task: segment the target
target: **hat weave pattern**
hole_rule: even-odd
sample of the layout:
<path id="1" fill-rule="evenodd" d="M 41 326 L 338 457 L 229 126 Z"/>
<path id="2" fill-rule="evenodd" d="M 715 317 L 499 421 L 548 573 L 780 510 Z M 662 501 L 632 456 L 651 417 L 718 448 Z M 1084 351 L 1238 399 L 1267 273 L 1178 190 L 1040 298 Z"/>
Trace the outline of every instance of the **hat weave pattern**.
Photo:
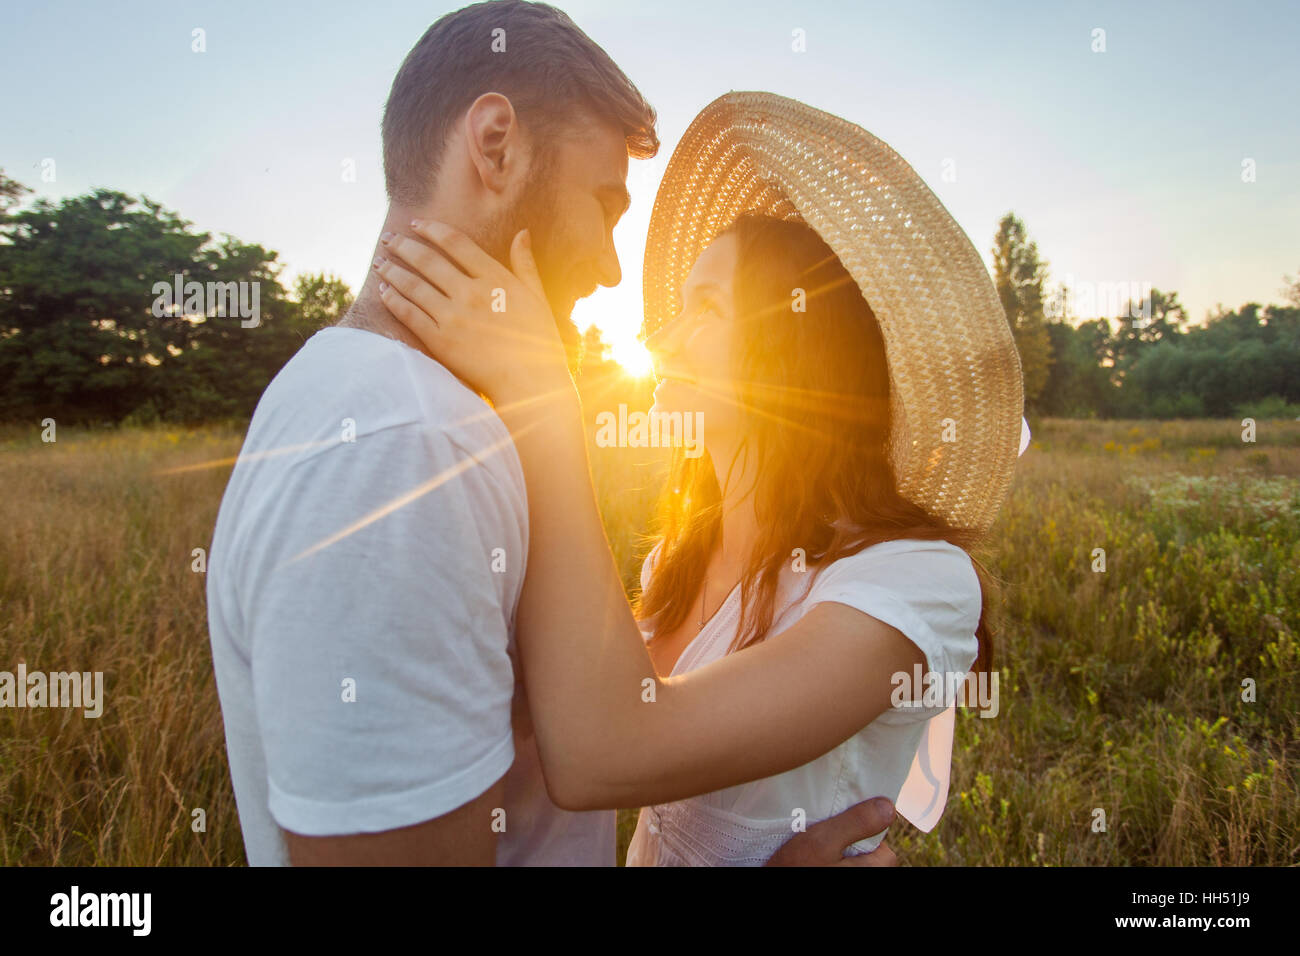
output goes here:
<path id="1" fill-rule="evenodd" d="M 801 220 L 818 232 L 856 282 L 879 322 L 890 372 L 892 428 L 887 453 L 902 495 L 957 526 L 986 534 L 1009 492 L 1021 434 L 1023 391 L 1020 360 L 1003 307 L 982 260 L 964 232 L 912 167 L 885 143 L 846 120 L 769 92 L 732 92 L 710 103 L 689 126 L 666 168 L 652 212 L 644 263 L 645 337 L 678 315 L 683 284 L 700 252 L 739 215 L 749 212 L 781 219 Z"/>

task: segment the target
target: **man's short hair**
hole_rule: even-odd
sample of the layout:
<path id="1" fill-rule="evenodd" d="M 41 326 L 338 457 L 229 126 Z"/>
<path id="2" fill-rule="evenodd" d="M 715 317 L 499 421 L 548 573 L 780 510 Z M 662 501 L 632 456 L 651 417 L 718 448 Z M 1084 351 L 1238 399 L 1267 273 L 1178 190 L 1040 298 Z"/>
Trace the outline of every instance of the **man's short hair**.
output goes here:
<path id="1" fill-rule="evenodd" d="M 396 76 L 384 110 L 382 128 L 385 183 L 390 202 L 412 207 L 428 201 L 449 131 L 477 97 L 492 91 L 510 98 L 520 122 L 543 152 L 553 143 L 555 127 L 570 124 L 584 115 L 622 128 L 631 157 L 650 158 L 659 150 L 655 111 L 607 53 L 574 24 L 567 14 L 549 5 L 518 0 L 488 0 L 448 14 L 433 23 L 408 54 Z"/>

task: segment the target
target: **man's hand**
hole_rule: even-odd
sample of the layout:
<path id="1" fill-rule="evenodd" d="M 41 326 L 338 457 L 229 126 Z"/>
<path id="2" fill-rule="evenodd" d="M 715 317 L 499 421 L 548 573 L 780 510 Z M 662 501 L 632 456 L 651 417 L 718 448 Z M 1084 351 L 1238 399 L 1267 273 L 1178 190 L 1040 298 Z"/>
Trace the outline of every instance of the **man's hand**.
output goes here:
<path id="1" fill-rule="evenodd" d="M 898 866 L 897 857 L 884 841 L 872 852 L 844 858 L 844 850 L 854 843 L 881 832 L 893 823 L 896 817 L 894 806 L 888 798 L 878 797 L 850 807 L 838 815 L 813 825 L 804 832 L 796 834 L 769 859 L 765 866 Z"/>

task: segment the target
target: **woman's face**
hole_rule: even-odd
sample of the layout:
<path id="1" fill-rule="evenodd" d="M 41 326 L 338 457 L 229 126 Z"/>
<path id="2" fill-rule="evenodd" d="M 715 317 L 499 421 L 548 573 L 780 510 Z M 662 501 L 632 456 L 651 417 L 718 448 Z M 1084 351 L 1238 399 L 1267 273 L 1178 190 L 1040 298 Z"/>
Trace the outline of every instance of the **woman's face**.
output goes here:
<path id="1" fill-rule="evenodd" d="M 700 438 L 713 452 L 721 441 L 734 442 L 741 421 L 735 370 L 735 337 L 737 333 L 733 283 L 737 260 L 737 239 L 725 234 L 711 243 L 697 259 L 683 287 L 683 308 L 680 314 L 648 338 L 645 344 L 651 353 L 658 382 L 651 411 L 659 413 L 699 413 Z"/>

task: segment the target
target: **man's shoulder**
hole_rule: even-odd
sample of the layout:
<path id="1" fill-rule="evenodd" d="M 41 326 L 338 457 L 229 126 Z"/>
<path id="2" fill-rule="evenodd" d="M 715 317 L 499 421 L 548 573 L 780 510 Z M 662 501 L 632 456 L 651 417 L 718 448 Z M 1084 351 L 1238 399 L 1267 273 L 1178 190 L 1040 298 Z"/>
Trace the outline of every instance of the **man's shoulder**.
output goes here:
<path id="1" fill-rule="evenodd" d="M 327 410 L 352 408 L 358 417 L 357 426 L 367 431 L 409 423 L 427 423 L 434 426 L 454 425 L 467 420 L 491 424 L 480 412 L 492 413 L 489 407 L 446 368 L 412 347 L 377 333 L 351 327 L 330 326 L 317 331 L 276 375 L 264 394 L 262 403 L 271 407 L 286 405 L 301 409 L 315 404 Z"/>
<path id="2" fill-rule="evenodd" d="M 498 479 L 523 478 L 507 429 L 489 405 L 437 361 L 402 343 L 370 331 L 333 325 L 314 334 L 276 376 L 263 395 L 250 426 L 249 440 L 251 444 L 302 445 L 300 460 L 342 445 L 398 429 L 425 434 L 424 447 L 440 450 L 453 457 L 480 460 Z"/>

